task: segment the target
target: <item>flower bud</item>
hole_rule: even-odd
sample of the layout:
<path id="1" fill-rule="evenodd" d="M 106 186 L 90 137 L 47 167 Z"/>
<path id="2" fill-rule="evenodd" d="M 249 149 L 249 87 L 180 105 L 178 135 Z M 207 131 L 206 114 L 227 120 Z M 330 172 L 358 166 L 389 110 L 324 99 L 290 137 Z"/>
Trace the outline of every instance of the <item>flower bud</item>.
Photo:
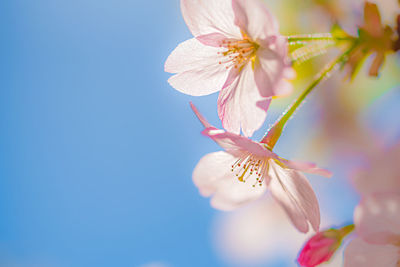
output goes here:
<path id="1" fill-rule="evenodd" d="M 308 267 L 313 267 L 318 265 L 329 260 L 337 249 L 340 247 L 343 238 L 348 234 L 354 229 L 354 225 L 349 225 L 340 229 L 336 229 L 332 228 L 324 231 L 316 233 L 312 238 L 308 240 L 301 251 L 299 256 L 298 261 L 301 266 Z"/>

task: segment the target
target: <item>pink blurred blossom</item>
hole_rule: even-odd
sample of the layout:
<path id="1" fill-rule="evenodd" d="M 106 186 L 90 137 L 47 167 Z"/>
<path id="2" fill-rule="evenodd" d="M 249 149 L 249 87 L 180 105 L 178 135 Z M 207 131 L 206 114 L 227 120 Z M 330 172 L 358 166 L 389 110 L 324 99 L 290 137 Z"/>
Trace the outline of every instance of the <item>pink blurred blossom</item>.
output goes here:
<path id="1" fill-rule="evenodd" d="M 318 231 L 320 223 L 320 214 L 318 202 L 314 192 L 305 176 L 300 171 L 317 174 L 329 177 L 331 173 L 326 170 L 318 168 L 313 163 L 296 162 L 284 159 L 280 157 L 269 149 L 266 144 L 255 142 L 245 137 L 216 128 L 208 123 L 192 104 L 194 112 L 205 127 L 203 134 L 211 138 L 226 150 L 208 154 L 201 159 L 193 171 L 193 180 L 202 195 L 206 197 L 211 197 L 211 205 L 215 208 L 223 210 L 232 210 L 260 198 L 268 188 L 273 197 L 283 208 L 296 228 L 301 232 L 309 232 L 309 222 L 314 230 Z"/>
<path id="2" fill-rule="evenodd" d="M 399 162 L 400 156 L 400 142 L 387 150 L 382 149 L 377 153 L 369 156 L 369 165 L 364 169 L 357 171 L 353 178 L 355 188 L 363 195 L 367 195 L 377 193 L 400 193 L 400 166 Z"/>
<path id="3" fill-rule="evenodd" d="M 241 129 L 245 136 L 250 136 L 261 126 L 265 119 L 271 96 L 288 94 L 292 90 L 292 86 L 286 79 L 294 77 L 294 73 L 289 64 L 287 43 L 286 38 L 280 35 L 278 23 L 266 8 L 260 0 L 212 0 L 208 1 L 192 0 L 181 0 L 182 13 L 187 25 L 195 38 L 190 39 L 182 43 L 171 53 L 165 64 L 165 71 L 172 73 L 177 73 L 168 80 L 172 87 L 183 93 L 195 96 L 206 95 L 220 91 L 218 102 L 218 113 L 224 128 L 239 135 Z"/>
<path id="4" fill-rule="evenodd" d="M 219 256 L 230 266 L 269 266 L 269 264 L 281 258 L 289 259 L 286 266 L 298 266 L 298 264 L 293 260 L 306 239 L 312 237 L 312 232 L 305 234 L 298 232 L 287 219 L 287 216 L 281 207 L 266 195 L 250 204 L 231 212 L 226 212 L 218 214 L 215 221 L 212 234 L 216 250 Z M 340 218 L 335 219 L 322 210 L 322 226 L 327 227 Z M 341 254 L 337 253 L 332 259 L 326 267 L 330 266 L 335 267 L 342 266 L 341 262 L 342 260 Z"/>
<path id="5" fill-rule="evenodd" d="M 396 267 L 400 266 L 400 194 L 385 193 L 371 195 L 364 197 L 359 205 L 355 208 L 354 221 L 358 237 L 351 241 L 345 250 L 344 259 L 344 267 L 374 267 L 379 266 L 392 267 Z"/>
<path id="6" fill-rule="evenodd" d="M 279 257 L 289 257 L 289 254 L 294 258 L 299 248 L 304 241 L 305 235 L 299 232 L 290 224 L 285 213 L 276 203 L 266 196 L 244 207 L 228 213 L 222 213 L 217 216 L 213 229 L 213 236 L 216 249 L 221 258 L 227 263 L 237 266 L 258 266 L 263 263 L 268 263 L 275 260 Z"/>

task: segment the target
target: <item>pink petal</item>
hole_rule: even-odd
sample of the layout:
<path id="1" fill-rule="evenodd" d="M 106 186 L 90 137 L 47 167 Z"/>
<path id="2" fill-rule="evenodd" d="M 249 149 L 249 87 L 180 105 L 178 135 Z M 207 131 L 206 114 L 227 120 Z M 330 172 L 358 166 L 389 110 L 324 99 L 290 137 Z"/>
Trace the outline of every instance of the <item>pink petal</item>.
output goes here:
<path id="1" fill-rule="evenodd" d="M 249 153 L 260 157 L 277 158 L 277 155 L 263 146 L 262 144 L 255 142 L 243 136 L 235 134 L 211 127 L 205 129 L 202 133 L 207 136 L 211 138 L 216 142 L 229 153 L 239 156 L 240 155 L 247 154 Z"/>
<path id="2" fill-rule="evenodd" d="M 241 71 L 236 68 L 231 68 L 228 75 L 227 79 L 221 90 L 227 88 L 225 87 L 229 87 L 238 77 L 240 73 L 240 72 Z"/>
<path id="3" fill-rule="evenodd" d="M 220 33 L 229 38 L 240 38 L 241 36 L 240 30 L 234 23 L 234 15 L 232 7 L 231 0 L 206 1 L 198 0 L 181 0 L 181 10 L 186 23 L 192 33 L 195 37 L 212 33 Z"/>
<path id="4" fill-rule="evenodd" d="M 193 171 L 193 180 L 203 196 L 212 196 L 211 205 L 215 208 L 223 210 L 231 210 L 259 198 L 266 190 L 265 186 L 253 188 L 251 184 L 247 183 L 239 182 L 231 170 L 231 165 L 235 162 L 237 158 L 225 152 L 216 152 L 214 153 L 208 154 L 201 159 Z"/>
<path id="5" fill-rule="evenodd" d="M 205 128 L 216 128 L 210 124 L 202 115 L 197 109 L 193 103 L 191 102 L 190 101 L 190 105 L 195 114 L 203 125 L 204 125 Z"/>
<path id="6" fill-rule="evenodd" d="M 362 238 L 368 242 L 378 244 L 384 244 L 400 242 L 400 194 L 376 194 L 378 195 L 373 195 L 363 198 L 360 204 L 356 208 L 354 214 L 354 220 L 357 232 Z"/>
<path id="7" fill-rule="evenodd" d="M 223 64 L 219 64 L 220 56 L 217 54 L 219 49 L 210 46 L 206 46 L 202 44 L 194 38 L 181 43 L 170 55 L 165 64 L 165 71 L 178 74 L 173 76 L 168 80 L 172 87 L 181 92 L 187 94 L 197 96 L 207 95 L 219 91 L 226 81 L 228 74 Z"/>
<path id="8" fill-rule="evenodd" d="M 330 171 L 323 169 L 317 167 L 316 164 L 308 162 L 293 161 L 280 158 L 279 160 L 283 163 L 288 167 L 292 169 L 305 172 L 319 175 L 324 176 L 329 178 L 333 175 L 332 174 Z"/>
<path id="9" fill-rule="evenodd" d="M 269 188 L 274 198 L 284 209 L 290 218 L 295 227 L 301 232 L 307 233 L 309 229 L 308 222 L 310 222 L 314 230 L 318 231 L 320 223 L 320 214 L 318 202 L 314 192 L 305 176 L 299 172 L 291 169 L 285 169 L 278 165 L 274 160 L 269 160 L 270 164 L 269 173 L 271 180 L 269 184 Z"/>
<path id="10" fill-rule="evenodd" d="M 253 141 L 249 138 L 222 130 L 216 128 L 209 123 L 200 113 L 194 105 L 195 104 L 190 103 L 191 107 L 200 121 L 206 128 L 202 133 L 207 136 L 211 138 L 216 142 L 223 148 L 228 152 L 237 156 L 250 153 L 257 156 L 263 157 L 274 158 L 279 158 L 276 154 L 266 148 L 262 144 Z"/>
<path id="11" fill-rule="evenodd" d="M 231 167 L 232 163 L 235 162 L 236 158 L 228 153 L 222 151 L 211 153 L 206 155 L 200 159 L 193 172 L 192 177 L 194 183 L 198 188 L 202 196 L 208 197 L 215 193 L 218 187 L 221 180 L 230 175 L 232 176 Z"/>
<path id="12" fill-rule="evenodd" d="M 256 41 L 261 39 L 265 39 L 272 35 L 275 35 L 279 33 L 279 26 L 277 21 L 269 12 L 264 4 L 261 0 L 232 0 L 232 6 L 234 11 L 235 17 L 235 23 L 247 34 L 254 40 Z"/>
<path id="13" fill-rule="evenodd" d="M 286 95 L 292 92 L 292 84 L 285 80 L 286 76 L 292 75 L 288 66 L 287 59 L 287 50 L 283 48 L 284 52 L 278 51 L 283 49 L 281 47 L 277 50 L 273 50 L 269 48 L 260 47 L 257 52 L 257 58 L 254 70 L 255 79 L 256 83 L 261 95 L 265 97 Z M 286 43 L 282 43 L 281 46 L 286 46 Z M 278 39 L 282 41 L 282 38 Z"/>
<path id="14" fill-rule="evenodd" d="M 224 128 L 230 132 L 239 134 L 241 128 L 245 136 L 251 136 L 254 132 L 262 126 L 266 116 L 266 111 L 257 107 L 257 102 L 263 101 L 268 102 L 271 100 L 262 97 L 259 92 L 255 83 L 251 64 L 246 64 L 241 71 L 237 79 L 233 81 L 231 85 L 221 90 L 218 100 L 218 113 Z M 265 106 L 269 106 L 266 103 Z"/>
<path id="15" fill-rule="evenodd" d="M 397 267 L 400 259 L 399 248 L 395 246 L 387 245 L 378 245 L 370 244 L 364 241 L 360 238 L 356 238 L 348 244 L 344 253 L 344 267 L 376 267 L 380 266 L 389 267 Z"/>
<path id="16" fill-rule="evenodd" d="M 208 46 L 219 47 L 221 46 L 222 41 L 226 39 L 226 36 L 220 33 L 209 33 L 211 34 L 201 35 L 196 37 L 196 39 L 200 41 L 203 44 Z"/>

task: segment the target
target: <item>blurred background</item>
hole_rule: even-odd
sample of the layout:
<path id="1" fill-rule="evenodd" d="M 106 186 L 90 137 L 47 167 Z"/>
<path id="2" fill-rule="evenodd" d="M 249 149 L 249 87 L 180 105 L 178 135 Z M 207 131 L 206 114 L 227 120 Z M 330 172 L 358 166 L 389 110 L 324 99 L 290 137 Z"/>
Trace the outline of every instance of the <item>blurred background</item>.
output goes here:
<path id="1" fill-rule="evenodd" d="M 216 111 L 217 94 L 196 98 L 181 94 L 167 84 L 170 74 L 164 73 L 163 65 L 170 52 L 181 42 L 191 37 L 180 13 L 179 1 L 99 0 L 6 0 L 0 2 L 0 33 L 3 38 L 0 47 L 0 266 L 10 267 L 129 266 L 137 267 L 236 266 L 296 266 L 296 256 L 307 236 L 296 232 L 280 209 L 268 197 L 235 212 L 224 213 L 211 209 L 207 199 L 201 197 L 191 180 L 192 169 L 203 155 L 219 150 L 218 146 L 199 134 L 202 128 L 190 110 L 188 102 L 193 101 L 211 122 L 220 127 Z M 358 195 L 351 185 L 353 174 L 371 163 L 372 156 L 385 155 L 385 151 L 398 142 L 400 137 L 399 112 L 399 57 L 391 54 L 386 61 L 379 78 L 369 78 L 365 68 L 351 83 L 338 73 L 318 88 L 288 125 L 275 150 L 285 158 L 313 161 L 335 173 L 331 179 L 308 175 L 320 202 L 323 227 L 343 225 L 352 221 L 353 208 L 358 203 Z M 265 2 L 280 22 L 282 34 L 327 32 L 336 20 L 349 32 L 354 32 L 362 15 L 362 1 L 328 0 L 285 1 L 271 0 Z M 329 54 L 297 67 L 296 89 L 291 96 L 274 101 L 264 127 L 256 134 L 255 139 L 259 138 L 329 58 Z M 385 22 L 394 24 L 394 16 L 399 9 L 396 0 L 378 1 Z M 329 266 L 341 266 L 340 252 Z"/>

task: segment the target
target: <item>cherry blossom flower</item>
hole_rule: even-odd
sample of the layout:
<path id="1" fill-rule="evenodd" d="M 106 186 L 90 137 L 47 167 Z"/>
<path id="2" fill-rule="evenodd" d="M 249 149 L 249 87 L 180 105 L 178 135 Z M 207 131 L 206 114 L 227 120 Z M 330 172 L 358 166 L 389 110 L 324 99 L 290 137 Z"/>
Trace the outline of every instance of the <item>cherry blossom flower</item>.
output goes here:
<path id="1" fill-rule="evenodd" d="M 370 195 L 362 199 L 361 203 L 356 208 L 354 216 L 354 220 L 358 237 L 351 241 L 345 250 L 344 259 L 344 267 L 374 267 L 379 266 L 392 267 L 396 267 L 400 266 L 400 194 L 394 194 L 388 193 L 386 194 L 380 194 Z"/>
<path id="2" fill-rule="evenodd" d="M 191 103 L 192 108 L 199 119 L 205 127 L 203 134 L 211 138 L 225 150 L 208 154 L 201 159 L 193 171 L 193 180 L 202 195 L 206 197 L 211 197 L 211 205 L 215 208 L 223 210 L 231 210 L 257 199 L 263 195 L 268 188 L 274 198 L 283 208 L 296 228 L 302 232 L 309 232 L 309 222 L 314 230 L 318 232 L 320 221 L 320 214 L 318 202 L 314 192 L 305 176 L 300 171 L 323 175 L 328 177 L 332 174 L 326 170 L 318 168 L 313 164 L 287 160 L 280 157 L 269 149 L 267 144 L 255 142 L 245 137 L 216 128 L 207 122 Z"/>
<path id="3" fill-rule="evenodd" d="M 189 95 L 198 96 L 206 95 L 220 91 L 218 102 L 218 113 L 224 128 L 239 135 L 241 129 L 245 136 L 251 136 L 256 129 L 260 128 L 266 117 L 266 111 L 271 100 L 271 96 L 288 94 L 292 90 L 292 86 L 286 79 L 293 78 L 294 72 L 289 64 L 286 38 L 280 35 L 277 21 L 269 12 L 260 0 L 212 0 L 208 1 L 194 0 L 181 0 L 182 13 L 187 25 L 195 38 L 190 39 L 182 43 L 171 53 L 165 64 L 165 71 L 172 73 L 178 73 L 168 80 L 171 85 L 179 91 Z"/>
<path id="4" fill-rule="evenodd" d="M 298 258 L 298 261 L 301 266 L 309 267 L 313 267 L 325 262 L 329 261 L 333 255 L 340 246 L 343 238 L 354 229 L 354 225 L 350 225 L 344 227 L 340 229 L 336 229 L 332 228 L 316 234 L 305 244 Z"/>

